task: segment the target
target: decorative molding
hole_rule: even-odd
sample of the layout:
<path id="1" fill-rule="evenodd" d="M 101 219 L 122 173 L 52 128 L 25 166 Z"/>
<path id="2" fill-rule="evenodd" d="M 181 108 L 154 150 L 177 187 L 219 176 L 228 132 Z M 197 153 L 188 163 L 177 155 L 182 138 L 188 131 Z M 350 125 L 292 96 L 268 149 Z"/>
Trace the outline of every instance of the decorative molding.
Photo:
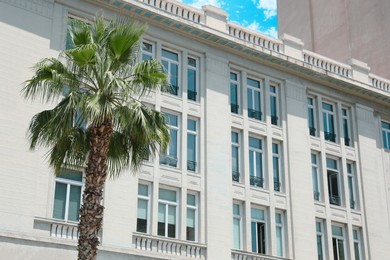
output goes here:
<path id="1" fill-rule="evenodd" d="M 1 0 L 1 2 L 14 6 L 19 8 L 48 18 L 52 18 L 53 16 L 54 3 L 43 0 Z"/>

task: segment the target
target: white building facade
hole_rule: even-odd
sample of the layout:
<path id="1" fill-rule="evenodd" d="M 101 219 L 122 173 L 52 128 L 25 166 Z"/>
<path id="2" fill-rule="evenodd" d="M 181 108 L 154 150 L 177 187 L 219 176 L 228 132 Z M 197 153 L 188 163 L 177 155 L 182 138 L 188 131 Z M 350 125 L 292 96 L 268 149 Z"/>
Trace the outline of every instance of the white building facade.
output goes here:
<path id="1" fill-rule="evenodd" d="M 256 260 L 287 259 L 390 259 L 390 108 L 390 81 L 371 74 L 367 64 L 354 60 L 349 64 L 343 64 L 304 49 L 303 41 L 288 35 L 276 40 L 226 21 L 226 12 L 213 6 L 204 6 L 201 11 L 172 0 L 101 0 L 97 1 L 59 0 L 2 0 L 0 4 L 0 112 L 0 259 L 70 259 L 76 257 L 78 211 L 83 187 L 83 172 L 76 169 L 63 169 L 60 175 L 54 176 L 45 159 L 45 151 L 29 152 L 26 133 L 31 116 L 49 106 L 24 101 L 20 94 L 22 83 L 33 75 L 29 68 L 43 57 L 57 57 L 60 51 L 66 48 L 66 35 L 69 19 L 87 19 L 103 8 L 105 16 L 123 15 L 150 25 L 144 37 L 140 59 L 159 59 L 166 68 L 173 89 L 168 93 L 152 93 L 144 99 L 147 104 L 166 114 L 172 140 L 167 153 L 146 160 L 139 173 L 125 172 L 121 177 L 107 182 L 104 191 L 105 212 L 98 259 L 249 259 Z"/>

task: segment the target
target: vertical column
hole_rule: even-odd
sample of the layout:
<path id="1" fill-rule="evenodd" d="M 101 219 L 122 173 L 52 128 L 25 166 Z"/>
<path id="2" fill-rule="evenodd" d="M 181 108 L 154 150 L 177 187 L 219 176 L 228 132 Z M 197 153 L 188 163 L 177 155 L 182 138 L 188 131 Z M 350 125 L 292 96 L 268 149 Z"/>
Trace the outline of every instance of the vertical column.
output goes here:
<path id="1" fill-rule="evenodd" d="M 289 175 L 290 205 L 292 228 L 292 237 L 293 255 L 289 258 L 298 259 L 316 259 L 316 244 L 315 239 L 316 235 L 315 228 L 315 208 L 313 202 L 311 170 L 310 155 L 310 140 L 308 132 L 307 119 L 307 99 L 305 86 L 290 81 L 286 81 L 286 108 L 289 112 L 287 115 L 287 135 L 288 145 L 287 150 L 289 159 L 288 164 Z"/>

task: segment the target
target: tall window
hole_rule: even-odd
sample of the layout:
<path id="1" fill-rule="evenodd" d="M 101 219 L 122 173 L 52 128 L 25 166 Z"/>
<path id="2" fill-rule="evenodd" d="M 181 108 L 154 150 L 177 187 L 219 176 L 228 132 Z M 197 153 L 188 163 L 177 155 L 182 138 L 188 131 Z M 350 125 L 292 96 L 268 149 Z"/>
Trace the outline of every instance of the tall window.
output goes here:
<path id="1" fill-rule="evenodd" d="M 318 162 L 318 155 L 313 153 L 314 154 L 311 154 L 312 175 L 313 189 L 314 200 L 319 201 L 320 199 L 320 180 Z"/>
<path id="2" fill-rule="evenodd" d="M 390 123 L 384 122 L 382 122 L 382 131 L 383 147 L 386 149 L 390 149 Z"/>
<path id="3" fill-rule="evenodd" d="M 178 145 L 179 127 L 178 116 L 176 115 L 165 113 L 166 122 L 169 128 L 170 138 L 170 140 L 168 148 L 166 154 L 162 155 L 161 156 L 160 160 L 160 164 L 168 165 L 173 167 L 177 167 L 178 159 Z"/>
<path id="4" fill-rule="evenodd" d="M 353 238 L 354 250 L 355 260 L 361 260 L 362 258 L 362 253 L 360 229 L 358 228 L 354 228 L 353 231 Z"/>
<path id="5" fill-rule="evenodd" d="M 261 105 L 262 91 L 260 81 L 248 78 L 247 81 L 247 88 L 248 112 L 248 116 L 249 118 L 253 118 L 258 120 L 262 120 L 262 108 L 261 110 L 262 103 Z"/>
<path id="6" fill-rule="evenodd" d="M 309 132 L 311 136 L 316 136 L 316 115 L 315 110 L 316 106 L 315 103 L 315 99 L 312 97 L 308 97 L 308 120 Z"/>
<path id="7" fill-rule="evenodd" d="M 322 221 L 316 221 L 316 232 L 317 248 L 317 252 L 318 260 L 323 260 L 325 259 L 324 250 L 324 232 L 323 225 Z"/>
<path id="8" fill-rule="evenodd" d="M 159 192 L 158 215 L 158 235 L 167 237 L 176 238 L 177 236 L 177 223 L 178 215 L 177 217 L 178 212 L 177 208 L 178 206 L 177 197 L 177 193 L 176 191 L 159 188 Z"/>
<path id="9" fill-rule="evenodd" d="M 271 85 L 270 88 L 270 104 L 271 120 L 271 124 L 276 125 L 278 125 L 279 115 L 279 91 L 277 86 Z"/>
<path id="10" fill-rule="evenodd" d="M 242 249 L 242 212 L 241 205 L 239 204 L 233 203 L 233 248 L 236 249 Z"/>
<path id="11" fill-rule="evenodd" d="M 332 238 L 333 252 L 334 260 L 345 260 L 346 258 L 344 244 L 344 231 L 343 227 L 335 225 L 332 225 Z"/>
<path id="12" fill-rule="evenodd" d="M 150 207 L 151 189 L 149 185 L 142 184 L 138 184 L 138 199 L 137 220 L 137 232 L 149 233 L 149 223 L 150 215 L 149 217 L 150 211 Z"/>
<path id="13" fill-rule="evenodd" d="M 280 149 L 280 145 L 277 143 L 272 143 L 272 148 L 273 164 L 273 168 L 274 186 L 274 190 L 277 191 L 281 191 L 282 176 L 281 175 L 281 168 Z"/>
<path id="14" fill-rule="evenodd" d="M 187 71 L 187 89 L 188 99 L 191 100 L 196 101 L 197 99 L 198 79 L 198 67 L 197 65 L 198 63 L 196 59 L 189 57 L 188 56 L 187 63 L 188 64 Z"/>
<path id="15" fill-rule="evenodd" d="M 65 169 L 61 169 L 56 178 L 54 200 L 53 214 L 53 218 L 68 221 L 79 221 L 79 211 L 81 203 L 81 196 L 83 184 L 82 172 Z"/>
<path id="16" fill-rule="evenodd" d="M 354 165 L 351 163 L 347 163 L 347 171 L 348 187 L 350 203 L 350 207 L 351 209 L 355 209 L 356 207 L 356 196 L 355 181 L 355 177 Z"/>
<path id="17" fill-rule="evenodd" d="M 240 181 L 240 146 L 239 133 L 235 132 L 232 132 L 231 134 L 232 150 L 232 180 L 238 182 Z"/>
<path id="18" fill-rule="evenodd" d="M 149 43 L 143 42 L 142 47 L 142 60 L 150 60 L 154 58 L 154 50 L 153 45 Z"/>
<path id="19" fill-rule="evenodd" d="M 330 104 L 323 102 L 322 104 L 323 118 L 324 136 L 326 141 L 336 142 L 336 136 L 334 120 L 335 114 L 334 110 L 334 106 Z"/>
<path id="20" fill-rule="evenodd" d="M 178 95 L 179 85 L 179 56 L 178 54 L 168 50 L 162 49 L 162 63 L 165 68 L 167 72 L 169 81 L 171 85 L 171 88 L 169 92 L 173 95 Z"/>
<path id="21" fill-rule="evenodd" d="M 233 72 L 230 72 L 230 100 L 231 112 L 237 114 L 239 113 L 239 83 L 238 74 Z"/>
<path id="22" fill-rule="evenodd" d="M 264 254 L 266 254 L 266 226 L 265 211 L 262 209 L 255 208 L 251 208 L 251 230 L 252 252 Z"/>
<path id="23" fill-rule="evenodd" d="M 275 215 L 276 233 L 276 242 L 277 256 L 283 257 L 284 255 L 284 247 L 285 249 L 284 243 L 285 239 L 284 232 L 284 214 L 281 212 L 276 212 Z"/>
<path id="24" fill-rule="evenodd" d="M 327 167 L 328 187 L 330 204 L 341 206 L 340 185 L 340 178 L 339 174 L 338 161 L 330 158 L 327 158 Z"/>
<path id="25" fill-rule="evenodd" d="M 350 111 L 346 108 L 342 108 L 342 118 L 343 128 L 344 140 L 344 144 L 347 146 L 352 146 L 351 132 L 350 119 Z"/>
<path id="26" fill-rule="evenodd" d="M 262 140 L 254 137 L 249 137 L 249 159 L 250 181 L 250 185 L 258 187 L 263 187 L 264 182 L 263 171 L 263 159 Z"/>
<path id="27" fill-rule="evenodd" d="M 197 156 L 198 150 L 197 152 L 198 142 L 197 137 L 198 129 L 198 125 L 197 121 L 192 119 L 188 119 L 187 122 L 187 170 L 195 172 L 197 168 Z"/>
<path id="28" fill-rule="evenodd" d="M 194 194 L 188 193 L 187 196 L 187 221 L 186 226 L 187 224 L 186 231 L 186 239 L 190 241 L 197 241 L 198 227 L 198 196 Z"/>

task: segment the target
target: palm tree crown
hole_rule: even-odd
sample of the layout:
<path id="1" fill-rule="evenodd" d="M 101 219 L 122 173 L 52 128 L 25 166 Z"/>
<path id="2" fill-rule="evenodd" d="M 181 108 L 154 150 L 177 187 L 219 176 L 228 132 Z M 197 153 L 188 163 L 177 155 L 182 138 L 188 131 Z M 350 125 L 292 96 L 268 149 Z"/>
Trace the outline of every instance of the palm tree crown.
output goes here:
<path id="1" fill-rule="evenodd" d="M 147 27 L 119 18 L 106 22 L 100 14 L 92 24 L 73 19 L 70 24 L 70 42 L 71 48 L 61 53 L 59 58 L 46 58 L 36 64 L 33 77 L 27 81 L 22 91 L 24 96 L 31 99 L 40 98 L 44 101 L 60 101 L 53 109 L 42 111 L 32 118 L 29 128 L 30 149 L 34 149 L 38 146 L 49 148 L 48 156 L 50 165 L 54 167 L 56 173 L 63 167 L 86 167 L 86 180 L 83 198 L 83 205 L 80 210 L 79 237 L 79 259 L 94 259 L 96 255 L 96 248 L 99 243 L 97 235 L 101 227 L 103 208 L 100 204 L 102 197 L 102 190 L 108 173 L 114 177 L 129 167 L 133 170 L 137 170 L 146 156 L 155 154 L 158 148 L 165 150 L 169 141 L 169 135 L 163 114 L 148 107 L 142 101 L 142 96 L 146 93 L 167 87 L 167 79 L 160 62 L 153 60 L 139 62 L 140 39 Z"/>

